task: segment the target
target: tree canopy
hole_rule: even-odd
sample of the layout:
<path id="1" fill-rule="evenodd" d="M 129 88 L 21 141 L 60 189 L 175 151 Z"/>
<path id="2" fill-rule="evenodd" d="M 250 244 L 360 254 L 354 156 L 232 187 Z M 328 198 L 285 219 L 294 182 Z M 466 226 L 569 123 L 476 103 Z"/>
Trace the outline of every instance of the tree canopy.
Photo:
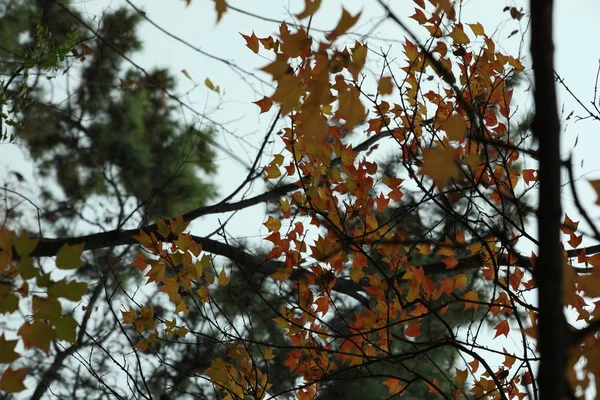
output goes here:
<path id="1" fill-rule="evenodd" d="M 0 239 L 0 395 L 5 398 L 282 399 L 393 398 L 444 399 L 574 399 L 595 396 L 600 380 L 600 245 L 582 246 L 600 239 L 589 202 L 579 195 L 571 154 L 561 153 L 561 123 L 572 118 L 600 120 L 598 98 L 586 106 L 559 76 L 553 61 L 553 3 L 547 0 L 490 9 L 522 27 L 510 33 L 530 41 L 530 55 L 508 54 L 492 28 L 464 17 L 469 1 L 413 0 L 413 13 L 404 15 L 380 0 L 370 1 L 399 32 L 395 45 L 385 49 L 369 43 L 374 33 L 360 33 L 361 12 L 342 11 L 329 27 L 313 26 L 313 19 L 325 10 L 321 0 L 300 1 L 302 10 L 268 31 L 273 20 L 223 0 L 209 2 L 218 22 L 234 13 L 256 18 L 256 32 L 240 32 L 246 51 L 264 59 L 265 65 L 256 72 L 209 53 L 157 25 L 148 12 L 129 1 L 92 19 L 75 5 L 55 0 L 0 0 L 0 66 L 3 146 L 21 145 L 29 158 L 40 192 L 34 196 L 23 191 L 23 176 L 14 168 L 6 178 Z M 133 58 L 145 43 L 138 27 L 148 24 L 254 83 L 255 106 L 270 125 L 258 143 L 249 143 L 245 176 L 232 176 L 236 189 L 222 194 L 213 180 L 220 154 L 241 158 L 224 144 L 224 124 L 207 113 L 197 111 L 178 89 L 176 75 L 167 68 L 144 69 Z M 247 208 L 264 217 L 260 242 L 237 237 L 229 216 Z M 557 81 L 582 107 L 563 118 L 558 106 Z M 579 217 L 563 214 L 561 175 L 565 174 Z M 219 95 L 228 88 L 207 78 L 197 84 L 186 69 L 178 76 Z M 189 224 L 216 215 L 219 225 L 211 232 L 199 235 Z M 600 195 L 600 181 L 590 180 L 588 185 Z M 533 108 L 523 100 L 532 93 Z"/>

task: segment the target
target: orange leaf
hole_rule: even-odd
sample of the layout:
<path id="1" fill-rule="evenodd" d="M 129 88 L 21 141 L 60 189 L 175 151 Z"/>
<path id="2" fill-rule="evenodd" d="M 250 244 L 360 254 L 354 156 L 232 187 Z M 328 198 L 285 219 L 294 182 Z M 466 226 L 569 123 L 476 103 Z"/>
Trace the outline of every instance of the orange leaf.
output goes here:
<path id="1" fill-rule="evenodd" d="M 567 214 L 565 214 L 565 218 L 563 223 L 560 229 L 565 234 L 574 234 L 578 228 L 579 221 L 575 222 L 570 219 Z"/>
<path id="2" fill-rule="evenodd" d="M 394 395 L 399 393 L 400 392 L 404 389 L 405 385 L 402 385 L 400 380 L 395 378 L 390 378 L 382 382 L 382 384 L 388 387 L 389 393 L 390 395 Z"/>
<path id="3" fill-rule="evenodd" d="M 255 53 L 257 54 L 259 50 L 259 47 L 258 38 L 253 31 L 252 36 L 248 36 L 240 33 L 243 38 L 244 38 L 246 42 L 246 46 Z"/>
<path id="4" fill-rule="evenodd" d="M 261 114 L 269 111 L 273 104 L 272 98 L 264 96 L 263 99 L 253 102 L 255 104 L 260 107 L 261 113 L 260 111 Z"/>
<path id="5" fill-rule="evenodd" d="M 494 327 L 496 331 L 496 335 L 493 337 L 495 338 L 503 334 L 507 337 L 510 330 L 510 326 L 509 325 L 508 320 L 503 320 Z"/>
<path id="6" fill-rule="evenodd" d="M 523 169 L 522 172 L 524 181 L 528 186 L 533 180 L 533 182 L 538 181 L 538 177 L 536 176 L 537 172 L 537 170 L 533 169 Z"/>
<path id="7" fill-rule="evenodd" d="M 410 323 L 405 331 L 405 336 L 410 337 L 417 337 L 421 335 L 420 330 L 421 323 L 414 321 Z"/>
<path id="8" fill-rule="evenodd" d="M 472 290 L 463 295 L 463 299 L 466 300 L 463 311 L 465 311 L 469 309 L 473 309 L 477 311 L 479 304 L 471 302 L 475 302 L 479 301 L 478 293 L 474 290 Z"/>
<path id="9" fill-rule="evenodd" d="M 568 241 L 569 245 L 574 248 L 576 248 L 581 244 L 583 236 L 583 234 L 582 234 L 578 236 L 574 233 L 571 233 L 570 238 Z"/>

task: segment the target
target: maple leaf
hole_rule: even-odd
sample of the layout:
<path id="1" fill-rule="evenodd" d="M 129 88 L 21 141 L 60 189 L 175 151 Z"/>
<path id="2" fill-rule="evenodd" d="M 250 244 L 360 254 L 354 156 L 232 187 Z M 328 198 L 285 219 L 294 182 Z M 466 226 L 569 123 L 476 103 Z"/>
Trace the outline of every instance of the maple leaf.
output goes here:
<path id="1" fill-rule="evenodd" d="M 462 142 L 465 138 L 467 126 L 465 120 L 461 116 L 454 114 L 447 119 L 442 123 L 441 127 L 447 134 L 449 140 L 457 141 Z"/>
<path id="2" fill-rule="evenodd" d="M 393 77 L 387 76 L 386 77 L 382 77 L 379 81 L 378 86 L 378 90 L 380 94 L 384 95 L 388 95 L 392 94 L 394 88 L 394 84 L 392 78 Z"/>
<path id="3" fill-rule="evenodd" d="M 335 29 L 325 37 L 332 42 L 337 38 L 344 34 L 353 26 L 354 26 L 360 17 L 361 13 L 359 12 L 357 15 L 353 16 L 347 12 L 343 7 L 342 10 L 342 15 Z"/>
<path id="4" fill-rule="evenodd" d="M 448 36 L 449 36 L 453 39 L 455 44 L 465 45 L 470 43 L 470 39 L 469 38 L 464 32 L 462 28 L 457 26 L 454 29 Z"/>
<path id="5" fill-rule="evenodd" d="M 420 330 L 421 323 L 414 321 L 410 323 L 405 331 L 405 336 L 410 337 L 418 337 L 421 335 Z"/>
<path id="6" fill-rule="evenodd" d="M 18 341 L 19 340 L 6 340 L 3 332 L 0 336 L 0 363 L 9 364 L 16 360 L 20 357 L 20 354 L 14 351 L 14 349 Z"/>
<path id="7" fill-rule="evenodd" d="M 259 51 L 258 37 L 253 32 L 251 36 L 248 36 L 240 33 L 240 35 L 244 38 L 246 42 L 246 46 L 255 53 L 257 54 Z"/>
<path id="8" fill-rule="evenodd" d="M 19 237 L 14 240 L 14 246 L 17 253 L 20 257 L 29 256 L 37 246 L 39 242 L 39 238 L 29 239 L 28 232 L 24 230 Z"/>
<path id="9" fill-rule="evenodd" d="M 509 324 L 508 320 L 505 319 L 496 325 L 494 328 L 496 331 L 496 333 L 494 337 L 495 338 L 503 334 L 507 337 L 510 330 Z"/>
<path id="10" fill-rule="evenodd" d="M 260 112 L 261 114 L 267 112 L 272 108 L 273 102 L 271 98 L 266 96 L 262 99 L 254 102 L 253 103 L 260 107 Z"/>
<path id="11" fill-rule="evenodd" d="M 388 387 L 389 394 L 391 395 L 395 395 L 403 391 L 406 385 L 403 385 L 399 379 L 393 378 L 388 378 L 382 382 L 382 384 Z"/>
<path id="12" fill-rule="evenodd" d="M 13 393 L 20 392 L 26 389 L 26 387 L 24 384 L 24 380 L 28 370 L 27 368 L 23 368 L 14 370 L 10 367 L 5 370 L 0 379 L 0 389 L 5 392 L 9 393 Z"/>
<path id="13" fill-rule="evenodd" d="M 305 6 L 304 11 L 303 11 L 295 16 L 300 20 L 311 16 L 320 8 L 320 7 L 322 0 L 304 0 L 305 4 Z"/>
<path id="14" fill-rule="evenodd" d="M 83 243 L 74 245 L 70 245 L 65 243 L 60 249 L 57 253 L 56 260 L 56 264 L 57 268 L 67 270 L 79 268 L 82 264 L 81 255 L 83 251 L 84 247 Z"/>
<path id="15" fill-rule="evenodd" d="M 71 301 L 80 301 L 84 294 L 87 289 L 87 284 L 83 282 L 71 281 L 67 282 L 66 278 L 54 283 L 48 289 L 48 294 L 50 297 L 57 298 L 61 297 Z"/>
<path id="16" fill-rule="evenodd" d="M 460 175 L 460 170 L 454 161 L 455 151 L 452 147 L 445 147 L 443 148 L 433 148 L 423 149 L 423 163 L 421 167 L 420 173 L 429 177 L 432 178 L 436 186 L 441 190 L 450 179 L 457 179 Z"/>

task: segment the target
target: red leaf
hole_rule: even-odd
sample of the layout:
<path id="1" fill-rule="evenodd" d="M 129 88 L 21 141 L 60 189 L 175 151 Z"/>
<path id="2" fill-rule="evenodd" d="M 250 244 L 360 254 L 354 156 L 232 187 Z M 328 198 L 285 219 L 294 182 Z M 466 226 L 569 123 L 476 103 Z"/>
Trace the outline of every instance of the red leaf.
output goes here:
<path id="1" fill-rule="evenodd" d="M 510 326 L 509 325 L 508 320 L 504 320 L 495 326 L 496 334 L 494 337 L 495 338 L 503 334 L 507 337 L 510 330 Z"/>

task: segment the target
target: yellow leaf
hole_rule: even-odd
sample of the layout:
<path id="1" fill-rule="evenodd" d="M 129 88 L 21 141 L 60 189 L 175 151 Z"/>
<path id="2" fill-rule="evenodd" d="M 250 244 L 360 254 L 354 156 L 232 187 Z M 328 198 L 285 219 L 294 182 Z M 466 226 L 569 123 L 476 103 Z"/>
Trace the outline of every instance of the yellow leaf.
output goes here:
<path id="1" fill-rule="evenodd" d="M 215 91 L 215 87 L 211 80 L 207 77 L 204 82 L 205 86 L 211 90 Z"/>
<path id="2" fill-rule="evenodd" d="M 81 257 L 84 247 L 83 243 L 74 245 L 70 245 L 65 243 L 57 253 L 56 262 L 57 268 L 66 270 L 75 269 L 82 265 Z"/>
<path id="3" fill-rule="evenodd" d="M 275 356 L 273 352 L 273 349 L 269 347 L 264 351 L 264 355 L 263 355 L 265 360 L 270 360 L 274 358 Z"/>
<path id="4" fill-rule="evenodd" d="M 469 38 L 460 27 L 456 27 L 449 35 L 454 41 L 455 44 L 459 44 L 464 45 L 471 43 Z"/>
<path id="5" fill-rule="evenodd" d="M 478 22 L 474 24 L 467 24 L 471 29 L 476 36 L 485 36 L 485 34 L 483 26 Z"/>
<path id="6" fill-rule="evenodd" d="M 280 230 L 281 226 L 281 220 L 278 219 L 271 216 L 270 215 L 268 219 L 263 225 L 268 228 L 269 232 L 277 232 Z"/>
<path id="7" fill-rule="evenodd" d="M 230 279 L 226 274 L 224 269 L 221 269 L 223 270 L 219 273 L 218 280 L 218 286 L 220 287 L 224 287 L 228 285 L 229 285 Z"/>
<path id="8" fill-rule="evenodd" d="M 228 6 L 225 0 L 215 0 L 215 9 L 217 13 L 217 22 L 219 22 L 227 9 Z"/>
<path id="9" fill-rule="evenodd" d="M 444 148 L 431 148 L 423 150 L 423 157 L 424 161 L 420 171 L 421 174 L 431 177 L 440 191 L 450 179 L 457 179 L 460 175 L 460 170 L 454 161 L 455 150 L 449 146 Z"/>

